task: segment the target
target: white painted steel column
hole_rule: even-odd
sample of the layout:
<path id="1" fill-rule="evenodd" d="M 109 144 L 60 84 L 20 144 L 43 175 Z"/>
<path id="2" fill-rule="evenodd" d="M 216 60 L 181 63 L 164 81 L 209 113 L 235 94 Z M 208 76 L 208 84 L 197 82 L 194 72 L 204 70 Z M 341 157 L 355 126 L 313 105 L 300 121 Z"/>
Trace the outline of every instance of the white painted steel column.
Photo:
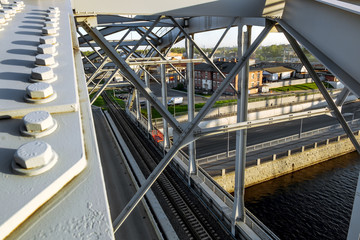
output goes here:
<path id="1" fill-rule="evenodd" d="M 134 89 L 135 93 L 136 109 L 136 114 L 137 120 L 140 120 L 141 118 L 141 110 L 140 97 L 140 93 L 136 88 Z"/>
<path id="2" fill-rule="evenodd" d="M 192 63 L 187 63 L 187 75 L 188 83 L 187 87 L 188 97 L 188 122 L 189 122 L 193 121 L 195 112 L 194 104 L 195 104 L 194 98 L 195 100 L 194 68 L 194 64 Z M 188 176 L 189 176 L 188 181 L 189 185 L 191 185 L 191 175 L 193 175 L 197 174 L 196 158 L 196 154 L 195 141 L 194 141 L 189 144 L 189 155 Z M 185 42 L 186 44 L 187 58 L 191 60 L 194 56 L 194 46 L 190 40 L 186 38 Z M 189 35 L 192 37 L 194 36 Z"/>
<path id="3" fill-rule="evenodd" d="M 152 118 L 151 105 L 150 101 L 147 100 L 146 102 L 147 108 L 147 120 L 148 118 L 147 125 L 147 130 L 150 131 L 153 129 L 152 126 Z M 144 72 L 145 83 L 148 88 L 150 88 L 150 80 L 149 76 L 147 72 Z"/>
<path id="4" fill-rule="evenodd" d="M 161 87 L 162 98 L 162 102 L 165 108 L 167 108 L 167 93 L 166 74 L 166 69 L 165 64 L 161 64 L 160 67 L 161 83 L 162 89 Z M 169 148 L 170 144 L 169 143 L 168 126 L 167 121 L 164 117 L 163 119 L 163 126 L 164 144 L 164 148 Z"/>
<path id="5" fill-rule="evenodd" d="M 235 176 L 234 199 L 232 225 L 232 232 L 235 236 L 235 228 L 236 222 L 245 221 L 245 208 L 244 204 L 245 182 L 245 173 L 246 153 L 247 133 L 247 129 L 243 129 L 236 132 L 236 146 L 235 169 Z M 240 72 L 238 76 L 238 84 L 236 87 L 239 93 L 241 93 L 237 95 L 237 122 L 243 122 L 247 121 L 248 95 L 248 87 L 249 65 L 248 60 L 244 67 Z M 251 38 L 251 26 L 247 26 L 247 32 L 243 32 L 243 25 L 239 25 L 238 30 L 238 54 L 239 60 L 250 46 Z"/>

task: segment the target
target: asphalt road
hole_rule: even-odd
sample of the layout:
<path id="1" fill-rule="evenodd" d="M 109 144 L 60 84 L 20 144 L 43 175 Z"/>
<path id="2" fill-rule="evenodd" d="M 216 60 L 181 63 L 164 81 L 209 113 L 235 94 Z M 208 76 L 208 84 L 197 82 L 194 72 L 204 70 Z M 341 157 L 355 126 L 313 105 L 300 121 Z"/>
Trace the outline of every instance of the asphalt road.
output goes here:
<path id="1" fill-rule="evenodd" d="M 248 146 L 292 135 L 296 134 L 300 132 L 300 120 L 296 120 L 283 123 L 275 124 L 268 126 L 266 126 L 248 129 L 247 146 Z M 197 158 L 200 158 L 226 152 L 228 147 L 228 141 L 229 143 L 229 150 L 234 150 L 236 141 L 235 132 L 227 134 L 221 134 L 202 138 L 196 142 L 196 152 Z M 338 123 L 336 119 L 327 115 L 314 117 L 303 119 L 302 132 L 310 131 L 315 129 L 324 127 Z M 355 113 L 355 118 L 360 118 L 360 101 L 357 102 L 350 103 L 343 106 L 342 113 Z M 352 116 L 347 116 L 346 119 L 351 120 Z M 187 152 L 187 147 L 185 147 L 183 151 Z"/>
<path id="2" fill-rule="evenodd" d="M 103 116 L 99 110 L 93 110 L 93 114 L 100 154 L 105 182 L 112 221 L 117 217 L 136 192 L 136 190 L 128 174 L 117 147 Z M 140 240 L 147 239 L 158 239 L 146 212 L 142 204 L 139 204 L 115 234 L 115 239 L 136 239 Z"/>

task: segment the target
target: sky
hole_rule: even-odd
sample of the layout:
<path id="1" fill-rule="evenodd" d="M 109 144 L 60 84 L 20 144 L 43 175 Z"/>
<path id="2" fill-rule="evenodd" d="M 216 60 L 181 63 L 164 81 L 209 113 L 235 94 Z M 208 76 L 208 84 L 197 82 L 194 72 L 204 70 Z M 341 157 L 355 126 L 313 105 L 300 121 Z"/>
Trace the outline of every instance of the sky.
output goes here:
<path id="1" fill-rule="evenodd" d="M 217 30 L 209 32 L 195 34 L 195 41 L 200 47 L 205 48 L 209 48 L 214 47 L 218 40 L 221 36 L 225 29 L 220 29 L 222 30 Z M 269 33 L 267 37 L 264 40 L 261 45 L 264 46 L 283 44 L 289 44 L 285 37 L 282 33 Z M 229 31 L 224 39 L 220 45 L 220 47 L 230 47 L 237 46 L 237 31 L 238 31 L 237 27 L 232 27 Z M 254 26 L 252 29 L 252 42 L 259 35 L 263 28 L 263 27 Z M 177 43 L 174 47 L 184 47 L 184 41 L 180 41 L 182 42 Z"/>

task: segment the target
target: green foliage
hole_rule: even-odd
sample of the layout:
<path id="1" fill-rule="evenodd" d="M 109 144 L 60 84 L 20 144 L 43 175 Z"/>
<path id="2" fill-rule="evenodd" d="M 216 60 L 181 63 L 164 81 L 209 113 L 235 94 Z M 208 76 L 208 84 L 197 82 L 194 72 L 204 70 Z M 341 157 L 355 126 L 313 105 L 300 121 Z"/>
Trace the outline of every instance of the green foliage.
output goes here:
<path id="1" fill-rule="evenodd" d="M 174 89 L 183 91 L 184 89 L 184 84 L 182 83 L 178 83 L 176 87 Z"/>
<path id="2" fill-rule="evenodd" d="M 86 51 L 82 52 L 85 56 L 88 56 L 94 53 L 94 51 Z"/>

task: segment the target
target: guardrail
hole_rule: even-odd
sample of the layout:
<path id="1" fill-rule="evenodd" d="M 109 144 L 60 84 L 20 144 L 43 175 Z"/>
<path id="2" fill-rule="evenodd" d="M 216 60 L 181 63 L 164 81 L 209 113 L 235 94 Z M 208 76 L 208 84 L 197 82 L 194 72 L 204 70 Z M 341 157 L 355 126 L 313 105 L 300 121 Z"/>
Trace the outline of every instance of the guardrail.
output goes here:
<path id="1" fill-rule="evenodd" d="M 310 131 L 304 132 L 300 134 L 296 134 L 286 137 L 273 140 L 249 146 L 246 147 L 246 152 L 248 153 L 254 151 L 259 150 L 270 147 L 289 142 L 300 139 L 301 138 L 309 137 L 326 132 L 330 131 L 339 130 L 343 128 L 339 124 L 335 124 L 330 126 L 317 129 Z M 226 152 L 206 157 L 198 159 L 197 158 L 197 162 L 199 165 L 216 161 L 221 160 L 232 157 L 234 157 L 236 153 L 236 150 L 232 150 L 228 153 Z M 352 126 L 352 127 L 357 126 L 360 124 L 360 119 L 356 119 L 354 120 L 348 121 L 348 124 Z"/>
<path id="2" fill-rule="evenodd" d="M 349 137 L 345 134 L 343 134 L 334 137 L 319 141 L 309 144 L 298 147 L 293 148 L 286 151 L 281 152 L 263 157 L 257 159 L 252 161 L 247 161 L 246 164 L 246 168 L 250 167 L 257 166 L 264 163 L 281 159 L 298 153 L 307 151 L 312 149 L 316 149 L 318 147 L 327 145 L 331 143 L 338 142 L 344 139 L 346 139 Z M 227 169 L 222 169 L 217 173 L 213 173 L 215 177 L 216 176 L 225 175 Z M 356 135 L 360 135 L 360 130 L 358 130 L 353 132 L 355 136 Z"/>
<path id="3" fill-rule="evenodd" d="M 200 167 L 198 167 L 197 177 L 225 204 L 228 209 L 233 209 L 233 196 L 226 191 L 215 181 L 212 178 L 208 173 Z M 262 239 L 280 239 L 270 230 L 259 220 L 249 211 L 246 208 L 246 217 L 245 224 L 251 229 Z M 219 216 L 221 216 L 221 220 L 225 222 L 229 227 L 232 223 L 230 217 L 232 216 L 225 212 L 224 206 L 219 205 L 208 192 L 204 191 L 202 187 L 198 184 L 193 184 L 194 189 L 197 193 L 199 195 L 209 203 L 210 203 L 209 207 Z M 182 162 L 187 166 L 188 164 L 188 157 L 185 152 L 179 151 L 175 157 Z M 183 177 L 187 178 L 188 174 L 185 168 L 181 167 L 179 163 L 173 162 L 174 166 Z M 237 231 L 239 235 L 241 235 L 239 225 Z"/>

